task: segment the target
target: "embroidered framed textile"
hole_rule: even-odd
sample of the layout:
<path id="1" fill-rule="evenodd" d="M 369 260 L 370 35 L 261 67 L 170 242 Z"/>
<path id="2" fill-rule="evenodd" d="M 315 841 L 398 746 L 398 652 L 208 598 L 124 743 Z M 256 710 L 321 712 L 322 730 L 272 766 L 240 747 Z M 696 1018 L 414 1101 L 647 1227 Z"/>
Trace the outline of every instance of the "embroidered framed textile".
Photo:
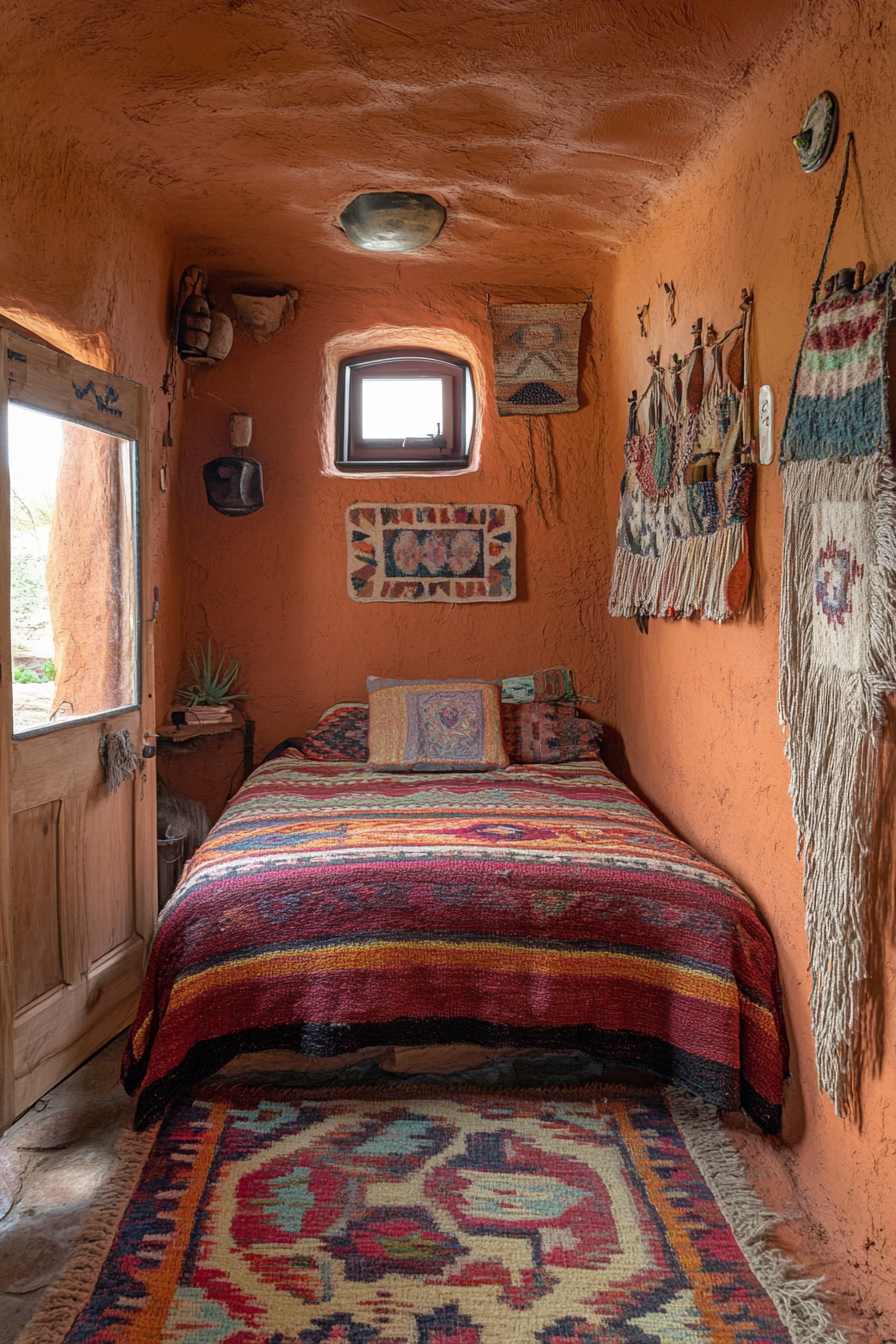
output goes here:
<path id="1" fill-rule="evenodd" d="M 459 505 L 355 503 L 346 512 L 349 596 L 357 602 L 506 602 L 516 598 L 516 511 L 513 505 L 483 504 Z"/>

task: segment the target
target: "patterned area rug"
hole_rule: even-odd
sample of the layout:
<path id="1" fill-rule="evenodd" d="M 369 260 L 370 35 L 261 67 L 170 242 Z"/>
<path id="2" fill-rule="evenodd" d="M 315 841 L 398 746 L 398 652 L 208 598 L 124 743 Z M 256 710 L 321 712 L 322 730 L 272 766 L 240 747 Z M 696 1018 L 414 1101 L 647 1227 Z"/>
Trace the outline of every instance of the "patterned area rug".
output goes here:
<path id="1" fill-rule="evenodd" d="M 168 1341 L 214 1344 L 533 1344 L 714 1341 L 839 1340 L 806 1282 L 788 1280 L 776 1253 L 759 1248 L 757 1230 L 770 1220 L 737 1168 L 737 1159 L 708 1108 L 680 1095 L 628 1088 L 510 1095 L 331 1093 L 310 1097 L 284 1091 L 208 1087 L 169 1112 L 147 1154 L 128 1205 L 104 1238 L 98 1225 L 86 1236 L 76 1260 L 22 1337 L 22 1344 L 147 1344 Z M 718 1200 L 726 1203 L 744 1250 L 723 1215 Z"/>

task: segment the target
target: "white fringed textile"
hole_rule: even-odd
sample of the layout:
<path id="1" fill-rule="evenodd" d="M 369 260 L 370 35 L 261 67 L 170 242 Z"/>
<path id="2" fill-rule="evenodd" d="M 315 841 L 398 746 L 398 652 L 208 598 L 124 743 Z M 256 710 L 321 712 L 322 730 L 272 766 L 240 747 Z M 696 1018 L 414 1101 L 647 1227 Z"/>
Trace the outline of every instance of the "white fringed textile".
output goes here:
<path id="1" fill-rule="evenodd" d="M 782 466 L 785 517 L 780 634 L 779 716 L 788 733 L 786 751 L 791 763 L 790 791 L 798 834 L 798 855 L 804 858 L 804 896 L 813 982 L 810 1001 L 820 1087 L 832 1097 L 838 1116 L 853 1110 L 857 1095 L 856 1048 L 862 985 L 867 973 L 866 914 L 880 738 L 885 718 L 885 697 L 896 690 L 896 476 L 889 453 L 853 460 L 794 461 Z"/>
<path id="2" fill-rule="evenodd" d="M 616 551 L 609 603 L 610 615 L 618 617 L 632 617 L 641 613 L 663 615 L 670 612 L 683 617 L 700 612 L 705 620 L 723 621 L 733 616 L 726 597 L 727 581 L 744 550 L 744 523 L 737 519 L 711 535 L 669 540 L 661 557 L 655 558 L 637 555 L 620 547 Z"/>

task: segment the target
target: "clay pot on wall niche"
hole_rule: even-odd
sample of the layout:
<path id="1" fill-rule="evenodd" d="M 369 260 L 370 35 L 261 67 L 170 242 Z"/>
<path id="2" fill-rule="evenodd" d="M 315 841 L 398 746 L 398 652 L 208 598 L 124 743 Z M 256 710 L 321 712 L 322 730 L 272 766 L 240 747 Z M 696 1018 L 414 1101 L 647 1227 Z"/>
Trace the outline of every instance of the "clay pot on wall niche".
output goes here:
<path id="1" fill-rule="evenodd" d="M 236 310 L 238 326 L 256 342 L 268 341 L 285 322 L 294 320 L 298 291 L 294 288 L 288 288 L 284 292 L 275 294 L 258 294 L 232 293 L 232 301 Z"/>

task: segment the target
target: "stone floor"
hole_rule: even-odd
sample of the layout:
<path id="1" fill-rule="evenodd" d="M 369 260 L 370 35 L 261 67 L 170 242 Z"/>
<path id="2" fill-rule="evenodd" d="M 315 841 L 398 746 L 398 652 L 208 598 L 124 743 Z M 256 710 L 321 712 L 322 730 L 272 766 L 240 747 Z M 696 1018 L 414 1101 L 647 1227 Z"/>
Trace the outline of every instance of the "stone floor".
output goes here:
<path id="1" fill-rule="evenodd" d="M 0 1344 L 12 1344 L 33 1313 L 46 1286 L 58 1276 L 73 1249 L 93 1199 L 111 1169 L 117 1137 L 132 1124 L 133 1104 L 119 1083 L 119 1066 L 125 1038 L 122 1034 L 26 1112 L 0 1140 Z"/>

